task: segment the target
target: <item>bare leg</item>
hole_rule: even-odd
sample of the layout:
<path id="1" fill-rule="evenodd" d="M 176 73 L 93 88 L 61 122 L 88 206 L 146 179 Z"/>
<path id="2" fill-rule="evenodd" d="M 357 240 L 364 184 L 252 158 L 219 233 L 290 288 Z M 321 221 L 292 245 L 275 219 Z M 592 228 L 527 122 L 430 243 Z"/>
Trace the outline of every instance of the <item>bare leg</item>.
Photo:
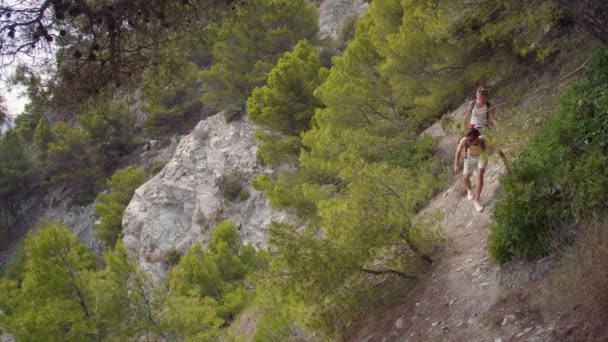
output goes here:
<path id="1" fill-rule="evenodd" d="M 485 169 L 481 168 L 482 169 L 478 169 L 477 172 L 478 178 L 476 186 L 476 191 L 475 200 L 479 201 L 481 192 L 483 187 L 483 184 Z"/>
<path id="2" fill-rule="evenodd" d="M 471 190 L 472 188 L 471 182 L 470 178 L 471 174 L 464 174 L 464 179 L 463 177 L 465 188 L 466 186 L 467 190 Z"/>

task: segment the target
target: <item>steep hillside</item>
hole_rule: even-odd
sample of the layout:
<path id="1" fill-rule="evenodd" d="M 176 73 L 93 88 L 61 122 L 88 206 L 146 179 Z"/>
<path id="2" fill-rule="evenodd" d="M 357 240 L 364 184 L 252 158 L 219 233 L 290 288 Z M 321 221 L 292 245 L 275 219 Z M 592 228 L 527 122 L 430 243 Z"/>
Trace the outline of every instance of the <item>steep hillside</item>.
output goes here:
<path id="1" fill-rule="evenodd" d="M 173 39 L 160 49 L 161 60 L 144 71 L 135 102 L 100 91 L 57 122 L 44 116 L 52 96 L 26 76 L 35 99 L 12 130 L 0 138 L 0 186 L 3 204 L 25 219 L 17 225 L 10 209 L 0 232 L 16 239 L 0 261 L 13 260 L 0 277 L 0 326 L 21 340 L 82 340 L 311 341 L 506 341 L 558 339 L 574 330 L 580 336 L 602 336 L 603 331 L 579 326 L 584 317 L 598 317 L 591 326 L 602 328 L 602 296 L 595 305 L 588 300 L 570 311 L 538 304 L 542 292 L 572 272 L 555 256 L 584 240 L 577 236 L 602 225 L 608 184 L 608 135 L 606 127 L 608 52 L 575 25 L 575 20 L 550 0 L 530 4 L 522 0 L 472 3 L 451 1 L 255 0 L 241 2 L 219 21 L 197 27 L 192 39 Z M 481 196 L 482 211 L 466 199 L 461 176 L 453 177 L 454 150 L 465 129 L 464 113 L 474 91 L 480 99 L 488 95 L 498 118 L 492 128 L 484 131 L 486 142 L 499 152 L 491 155 Z M 584 288 L 593 295 L 603 289 L 602 274 L 594 279 L 593 265 L 585 264 L 580 277 L 594 280 Z M 592 248 L 580 245 L 578 251 L 606 249 L 599 243 Z M 557 291 L 555 303 L 572 304 Z M 584 260 L 579 251 L 571 260 Z"/>
<path id="2" fill-rule="evenodd" d="M 588 326 L 569 325 L 565 327 L 563 317 L 547 310 L 555 310 L 556 304 L 547 304 L 547 292 L 568 305 L 576 305 L 565 297 L 564 286 L 571 292 L 578 282 L 562 272 L 572 272 L 572 261 L 561 267 L 559 261 L 563 250 L 554 251 L 548 256 L 499 264 L 491 259 L 489 244 L 489 237 L 494 226 L 493 210 L 501 195 L 501 179 L 506 173 L 505 160 L 494 154 L 486 172 L 481 202 L 486 207 L 482 213 L 476 213 L 471 202 L 467 198 L 461 178 L 456 176 L 449 188 L 439 193 L 419 215 L 438 213 L 442 215 L 441 225 L 445 230 L 445 245 L 436 252 L 436 262 L 407 297 L 389 299 L 388 309 L 373 308 L 371 313 L 359 319 L 349 331 L 347 341 L 549 341 L 576 340 L 584 336 L 602 336 L 603 329 L 594 327 L 595 320 L 587 316 L 576 318 L 579 314 L 575 308 L 561 308 L 570 321 L 588 320 Z M 574 54 L 561 56 L 550 70 L 529 70 L 535 79 L 514 79 L 502 84 L 506 89 L 494 100 L 498 108 L 503 107 L 503 118 L 499 120 L 496 130 L 491 132 L 492 142 L 505 153 L 510 163 L 516 163 L 519 152 L 536 133 L 538 128 L 552 116 L 565 89 L 583 74 L 589 62 L 588 54 Z M 424 132 L 439 138 L 437 154 L 449 161 L 453 161 L 456 143 L 460 137 L 454 130 L 454 125 L 460 125 L 465 109 L 463 105 Z M 603 244 L 603 240 L 598 240 L 597 246 L 583 238 L 586 248 L 594 250 Z M 588 291 L 600 291 L 602 285 L 597 284 Z M 522 91 L 518 97 L 508 96 L 518 89 Z M 557 238 L 553 243 L 567 250 Z M 587 264 L 585 272 L 592 272 L 593 266 Z M 543 203 L 527 203 L 532 207 Z M 575 331 L 582 335 L 571 335 Z"/>
<path id="3" fill-rule="evenodd" d="M 491 262 L 488 250 L 488 238 L 492 224 L 492 211 L 499 194 L 499 180 L 506 170 L 503 163 L 496 155 L 490 162 L 485 175 L 484 189 L 480 201 L 486 208 L 482 213 L 477 213 L 471 201 L 467 200 L 461 177 L 457 177 L 449 188 L 437 195 L 420 214 L 441 214 L 443 218 L 440 222 L 445 231 L 446 245 L 436 255 L 437 261 L 408 297 L 406 302 L 387 311 L 369 316 L 356 325 L 356 332 L 348 337 L 347 341 L 436 341 L 545 341 L 552 329 L 539 320 L 535 312 L 531 312 L 524 298 L 517 297 L 514 293 L 534 291 L 550 263 L 546 259 L 525 263 L 520 263 L 500 267 Z M 444 131 L 438 121 L 426 132 L 446 142 L 440 153 L 453 157 L 458 135 Z M 465 104 L 448 116 L 460 123 L 466 109 Z M 505 304 L 512 297 L 520 298 L 514 303 Z"/>

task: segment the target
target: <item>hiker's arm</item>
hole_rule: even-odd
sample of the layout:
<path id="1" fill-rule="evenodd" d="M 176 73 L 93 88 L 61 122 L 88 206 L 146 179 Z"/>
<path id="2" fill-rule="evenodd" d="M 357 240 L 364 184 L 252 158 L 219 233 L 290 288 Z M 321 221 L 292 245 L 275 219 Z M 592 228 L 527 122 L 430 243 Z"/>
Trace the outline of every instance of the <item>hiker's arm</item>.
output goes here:
<path id="1" fill-rule="evenodd" d="M 460 173 L 459 162 L 461 157 L 462 151 L 464 147 L 464 143 L 466 140 L 466 138 L 462 138 L 459 143 L 455 154 L 454 167 L 454 172 L 455 174 L 459 174 Z"/>

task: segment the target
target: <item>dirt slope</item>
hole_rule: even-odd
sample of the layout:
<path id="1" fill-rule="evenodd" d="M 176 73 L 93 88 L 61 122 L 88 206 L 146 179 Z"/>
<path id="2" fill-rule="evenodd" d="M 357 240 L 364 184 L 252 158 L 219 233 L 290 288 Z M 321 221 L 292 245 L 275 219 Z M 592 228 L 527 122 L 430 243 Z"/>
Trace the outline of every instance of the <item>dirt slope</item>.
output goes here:
<path id="1" fill-rule="evenodd" d="M 500 267 L 491 263 L 487 246 L 492 221 L 491 215 L 499 190 L 499 178 L 506 168 L 495 154 L 491 159 L 486 171 L 485 183 L 480 202 L 486 209 L 481 213 L 476 212 L 471 201 L 467 201 L 465 189 L 460 176 L 455 178 L 451 187 L 436 197 L 424 211 L 444 213 L 443 225 L 448 240 L 445 247 L 435 256 L 436 262 L 404 302 L 385 313 L 380 320 L 359 322 L 357 332 L 346 340 L 355 341 L 544 341 L 549 339 L 554 328 L 543 322 L 537 309 L 529 302 L 533 294 L 540 289 L 542 276 L 553 261 L 549 259 L 513 264 Z M 443 130 L 438 122 L 425 133 L 440 137 L 440 155 L 449 160 L 453 155 L 458 136 Z M 449 115 L 454 122 L 462 122 L 464 106 Z"/>

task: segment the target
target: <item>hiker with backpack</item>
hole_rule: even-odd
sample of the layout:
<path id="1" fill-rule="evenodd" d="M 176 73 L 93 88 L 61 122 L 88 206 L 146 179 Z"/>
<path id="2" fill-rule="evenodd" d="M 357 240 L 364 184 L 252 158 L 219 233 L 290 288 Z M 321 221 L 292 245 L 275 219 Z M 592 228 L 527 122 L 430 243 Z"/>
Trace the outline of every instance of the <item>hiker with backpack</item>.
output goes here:
<path id="1" fill-rule="evenodd" d="M 472 127 L 477 129 L 483 134 L 486 129 L 492 126 L 496 120 L 496 115 L 493 107 L 487 99 L 488 95 L 488 90 L 483 86 L 479 86 L 476 92 L 476 99 L 469 102 L 469 104 L 463 120 L 463 132 L 469 127 Z"/>
<path id="2" fill-rule="evenodd" d="M 463 182 L 467 190 L 467 198 L 472 201 L 477 212 L 481 212 L 484 208 L 479 202 L 480 196 L 483 186 L 483 180 L 488 157 L 488 150 L 485 139 L 476 128 L 469 128 L 465 133 L 465 137 L 461 139 L 456 150 L 454 166 L 454 173 L 459 175 L 460 171 L 459 163 L 464 152 Z M 477 170 L 477 182 L 475 191 L 473 191 L 470 178 L 475 170 Z"/>

